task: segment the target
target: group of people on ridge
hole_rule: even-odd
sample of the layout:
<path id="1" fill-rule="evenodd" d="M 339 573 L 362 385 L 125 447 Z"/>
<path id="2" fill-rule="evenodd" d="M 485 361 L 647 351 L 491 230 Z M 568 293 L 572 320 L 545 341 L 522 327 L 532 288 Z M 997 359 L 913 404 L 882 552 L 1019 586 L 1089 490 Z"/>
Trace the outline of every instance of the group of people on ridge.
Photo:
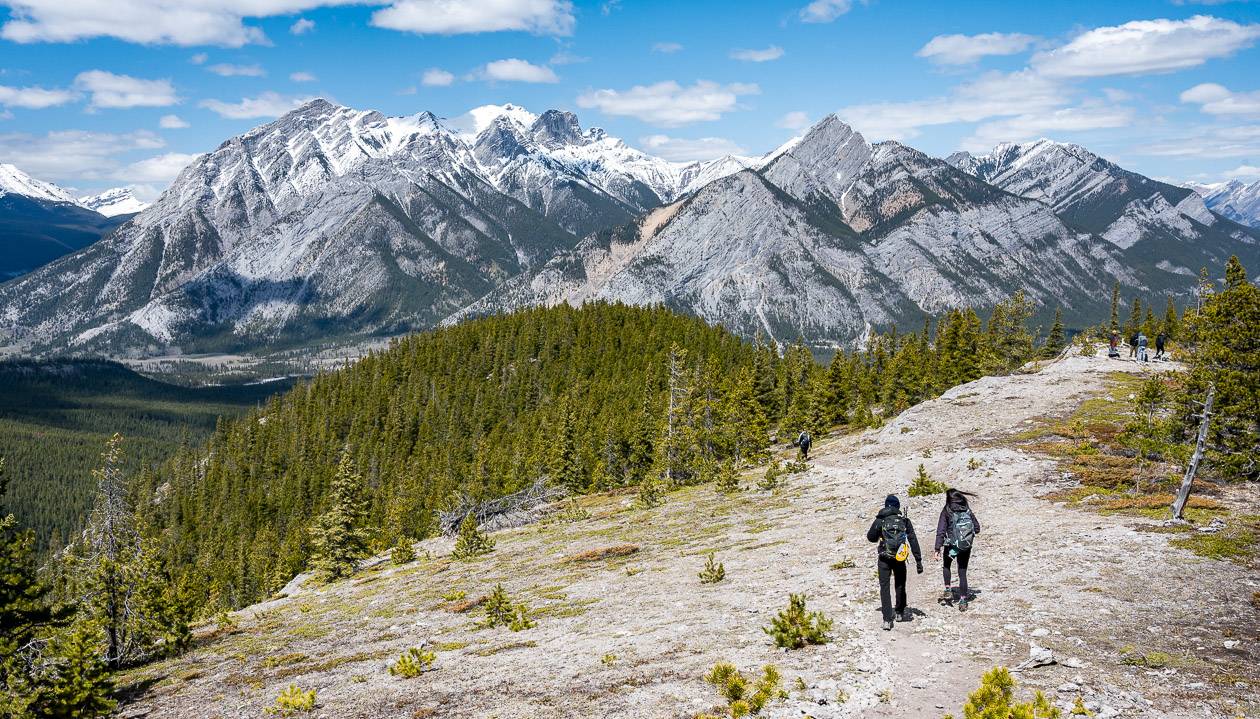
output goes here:
<path id="1" fill-rule="evenodd" d="M 909 558 L 913 555 L 919 575 L 924 571 L 921 550 L 913 524 L 902 510 L 899 497 L 889 494 L 867 533 L 867 539 L 878 546 L 878 572 L 884 630 L 892 630 L 895 621 L 911 621 L 911 612 L 907 605 L 906 588 Z M 959 611 L 966 611 L 972 597 L 967 584 L 967 570 L 974 541 L 980 530 L 979 522 L 968 501 L 969 493 L 951 488 L 945 492 L 945 504 L 938 519 L 933 557 L 941 562 L 945 588 L 940 603 L 946 604 L 957 600 Z M 951 567 L 956 560 L 958 583 L 956 587 L 951 586 Z"/>
<path id="2" fill-rule="evenodd" d="M 1129 357 L 1135 361 L 1147 362 L 1151 359 L 1148 352 L 1149 340 L 1142 331 L 1138 329 L 1129 339 Z M 1162 331 L 1157 334 L 1155 341 L 1156 350 L 1154 359 L 1158 360 L 1164 358 L 1166 345 L 1168 337 L 1166 333 Z M 1119 334 L 1112 331 L 1109 344 L 1109 358 L 1120 358 L 1119 345 Z"/>

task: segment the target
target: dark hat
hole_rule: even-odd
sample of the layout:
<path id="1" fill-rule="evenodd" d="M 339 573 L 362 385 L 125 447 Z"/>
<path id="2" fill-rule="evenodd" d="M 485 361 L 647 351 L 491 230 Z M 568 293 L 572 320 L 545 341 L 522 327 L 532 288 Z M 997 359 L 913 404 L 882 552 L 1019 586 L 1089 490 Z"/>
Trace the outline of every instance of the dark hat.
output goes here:
<path id="1" fill-rule="evenodd" d="M 885 503 L 885 507 L 900 508 L 900 502 L 898 498 L 895 494 L 891 494 L 886 497 Z"/>

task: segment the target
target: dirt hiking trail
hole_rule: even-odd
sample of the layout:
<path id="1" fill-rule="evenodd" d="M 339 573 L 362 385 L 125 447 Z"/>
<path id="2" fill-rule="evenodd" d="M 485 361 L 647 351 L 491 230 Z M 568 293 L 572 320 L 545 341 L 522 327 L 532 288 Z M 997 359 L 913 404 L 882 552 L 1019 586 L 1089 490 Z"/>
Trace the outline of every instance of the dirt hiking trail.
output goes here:
<path id="1" fill-rule="evenodd" d="M 690 717 L 723 707 L 722 698 L 702 678 L 717 661 L 731 661 L 748 674 L 771 662 L 781 670 L 789 697 L 766 706 L 763 717 L 961 717 L 963 702 L 990 666 L 1020 664 L 1035 646 L 1048 649 L 1056 663 L 1016 673 L 1021 698 L 1039 687 L 1066 710 L 1079 698 L 1100 717 L 1257 717 L 1255 688 L 1260 681 L 1257 612 L 1247 601 L 1260 586 L 1254 567 L 1200 558 L 1168 545 L 1169 535 L 1139 531 L 1140 519 L 1085 512 L 1037 497 L 1069 482 L 1051 459 L 1024 452 L 1013 437 L 1048 417 L 1064 416 L 1105 389 L 1108 373 L 1150 371 L 1133 363 L 1073 356 L 1053 362 L 1036 373 L 979 379 L 907 411 L 878 430 L 822 442 L 808 472 L 787 476 L 774 493 L 754 488 L 761 474 L 745 476 L 743 493 L 722 496 L 709 485 L 678 490 L 656 509 L 634 509 L 632 493 L 583 498 L 586 516 L 497 533 L 494 553 L 468 563 L 449 560 L 450 539 L 429 540 L 416 546 L 430 556 L 400 568 L 381 564 L 346 583 L 292 590 L 291 595 L 239 613 L 239 631 L 204 639 L 186 656 L 140 669 L 130 676 L 136 697 L 123 716 L 258 718 L 288 684 L 318 691 L 313 717 L 623 718 Z M 967 612 L 937 604 L 943 578 L 931 552 L 943 495 L 911 499 L 905 493 L 921 462 L 934 479 L 978 494 L 972 505 L 982 524 L 968 578 L 978 597 Z M 919 534 L 926 572 L 909 578 L 913 622 L 881 630 L 874 549 L 864 535 L 886 494 L 898 493 Z M 809 607 L 833 618 L 832 642 L 789 652 L 776 649 L 762 629 L 787 604 L 789 593 L 806 593 Z M 470 599 L 486 594 L 498 583 L 529 608 L 538 625 L 522 632 L 477 628 L 478 611 L 457 612 L 460 591 Z M 391 676 L 385 669 L 406 648 L 423 644 L 438 652 L 434 670 L 412 680 Z M 722 583 L 702 585 L 697 576 L 711 550 L 727 571 Z M 629 544 L 625 555 L 578 562 L 579 552 Z M 1167 662 L 1132 662 L 1142 656 L 1168 657 Z M 1256 514 L 1255 491 L 1244 497 Z"/>

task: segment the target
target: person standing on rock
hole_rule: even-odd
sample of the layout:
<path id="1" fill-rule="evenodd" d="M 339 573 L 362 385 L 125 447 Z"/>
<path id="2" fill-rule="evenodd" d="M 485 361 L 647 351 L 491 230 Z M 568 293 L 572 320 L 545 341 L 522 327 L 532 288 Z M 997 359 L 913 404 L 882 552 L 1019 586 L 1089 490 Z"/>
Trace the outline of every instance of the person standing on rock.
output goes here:
<path id="1" fill-rule="evenodd" d="M 878 544 L 878 572 L 884 631 L 891 630 L 895 620 L 905 622 L 911 619 L 906 597 L 907 564 L 910 554 L 914 555 L 918 574 L 924 573 L 920 548 L 913 525 L 907 516 L 902 513 L 898 496 L 889 494 L 886 499 L 884 506 L 878 513 L 867 534 L 868 541 Z M 890 578 L 895 585 L 896 603 L 894 608 L 890 590 Z"/>
<path id="2" fill-rule="evenodd" d="M 970 597 L 967 580 L 967 570 L 975 536 L 980 532 L 980 525 L 967 499 L 970 494 L 950 487 L 946 492 L 946 500 L 938 521 L 934 550 L 934 559 L 943 560 L 943 574 L 945 589 L 940 601 L 949 602 L 957 598 L 959 611 L 966 611 Z M 951 587 L 951 562 L 957 559 L 959 584 L 956 592 Z"/>
<path id="3" fill-rule="evenodd" d="M 1167 336 L 1165 332 L 1161 331 L 1157 335 L 1155 339 L 1155 345 L 1156 349 L 1155 358 L 1157 360 L 1164 358 Z"/>
<path id="4" fill-rule="evenodd" d="M 1139 333 L 1137 340 L 1138 352 L 1138 361 L 1143 362 L 1149 362 L 1148 351 L 1148 339 L 1144 333 Z"/>

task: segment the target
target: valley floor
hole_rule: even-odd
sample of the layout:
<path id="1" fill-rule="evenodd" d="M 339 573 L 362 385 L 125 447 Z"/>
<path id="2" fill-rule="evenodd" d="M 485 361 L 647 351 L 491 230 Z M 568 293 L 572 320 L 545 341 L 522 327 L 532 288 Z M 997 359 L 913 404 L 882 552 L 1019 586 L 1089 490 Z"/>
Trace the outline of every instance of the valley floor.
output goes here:
<path id="1" fill-rule="evenodd" d="M 1021 663 L 1033 644 L 1050 649 L 1058 663 L 1017 673 L 1021 696 L 1038 687 L 1066 708 L 1079 697 L 1101 717 L 1255 717 L 1260 680 L 1257 611 L 1248 601 L 1260 587 L 1256 564 L 1207 560 L 1168 544 L 1171 535 L 1139 530 L 1158 521 L 1091 513 L 1039 498 L 1067 481 L 1052 459 L 1025 452 L 1015 435 L 1103 393 L 1110 372 L 1147 370 L 1101 357 L 1061 359 L 1036 373 L 977 380 L 901 414 L 882 429 L 823 443 L 809 472 L 788 476 L 774 494 L 752 488 L 728 497 L 707 486 L 677 490 L 656 510 L 632 509 L 633 494 L 583 498 L 589 517 L 496 533 L 495 552 L 477 561 L 451 562 L 447 538 L 423 542 L 429 557 L 399 568 L 380 564 L 345 583 L 292 590 L 289 596 L 239 612 L 239 631 L 203 638 L 186 656 L 131 672 L 133 697 L 123 716 L 258 718 L 288 684 L 318 691 L 314 717 L 626 717 L 690 717 L 723 704 L 703 675 L 718 661 L 731 661 L 747 673 L 771 662 L 782 671 L 790 698 L 768 705 L 762 717 L 939 717 L 960 708 L 987 668 Z M 904 494 L 920 462 L 934 478 L 979 494 L 973 505 L 982 525 L 968 578 L 979 595 L 967 613 L 939 604 L 940 566 L 929 558 L 941 497 L 916 498 L 905 503 L 924 546 L 926 572 L 909 580 L 914 621 L 881 631 L 873 549 L 864 536 L 886 493 Z M 796 592 L 835 621 L 834 642 L 790 652 L 775 649 L 762 629 Z M 529 630 L 476 629 L 479 612 L 454 613 L 451 591 L 478 598 L 499 583 L 532 609 L 538 625 Z M 386 668 L 404 649 L 426 643 L 438 652 L 434 670 L 414 679 L 391 677 Z M 624 544 L 637 545 L 635 554 L 587 562 L 572 561 L 579 552 Z M 710 550 L 726 567 L 725 581 L 704 586 L 696 576 Z M 1234 501 L 1256 514 L 1260 499 L 1239 489 Z M 1163 658 L 1142 667 L 1139 656 Z M 856 567 L 831 569 L 848 558 Z"/>

